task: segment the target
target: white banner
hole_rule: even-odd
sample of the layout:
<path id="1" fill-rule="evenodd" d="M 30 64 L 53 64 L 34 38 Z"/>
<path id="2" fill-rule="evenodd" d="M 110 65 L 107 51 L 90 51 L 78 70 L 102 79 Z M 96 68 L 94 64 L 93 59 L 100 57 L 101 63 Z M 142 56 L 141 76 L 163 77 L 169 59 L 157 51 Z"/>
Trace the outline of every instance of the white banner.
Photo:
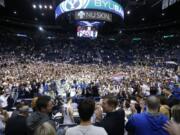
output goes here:
<path id="1" fill-rule="evenodd" d="M 163 10 L 169 7 L 170 6 L 175 4 L 176 2 L 180 1 L 180 0 L 163 0 L 162 3 L 162 10 Z"/>
<path id="2" fill-rule="evenodd" d="M 128 77 L 128 73 L 124 72 L 118 72 L 120 73 L 114 74 L 114 75 L 110 77 L 110 79 L 118 82 L 122 80 L 123 78 L 127 78 Z"/>
<path id="3" fill-rule="evenodd" d="M 176 0 L 169 0 L 169 6 L 170 6 L 176 3 Z"/>
<path id="4" fill-rule="evenodd" d="M 166 9 L 167 7 L 168 9 L 169 4 L 169 0 L 163 0 L 162 3 L 162 10 Z"/>
<path id="5" fill-rule="evenodd" d="M 5 7 L 5 3 L 4 0 L 0 0 L 0 6 L 1 6 Z"/>

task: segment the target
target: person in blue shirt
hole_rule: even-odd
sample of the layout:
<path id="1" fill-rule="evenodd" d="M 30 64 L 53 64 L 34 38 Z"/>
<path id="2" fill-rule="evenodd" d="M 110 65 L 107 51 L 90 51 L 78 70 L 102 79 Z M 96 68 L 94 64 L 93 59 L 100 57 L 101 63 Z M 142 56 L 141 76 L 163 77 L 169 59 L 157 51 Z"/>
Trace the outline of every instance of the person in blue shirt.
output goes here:
<path id="1" fill-rule="evenodd" d="M 180 84 L 175 84 L 174 88 L 172 93 L 175 98 L 179 100 L 180 100 Z"/>
<path id="2" fill-rule="evenodd" d="M 126 130 L 127 130 L 129 134 L 138 135 L 169 135 L 168 132 L 163 129 L 164 124 L 166 124 L 168 120 L 168 118 L 164 115 L 159 113 L 160 103 L 160 101 L 158 97 L 154 96 L 151 96 L 147 98 L 146 103 L 147 107 L 147 111 L 139 114 L 135 114 L 130 117 L 126 125 Z"/>

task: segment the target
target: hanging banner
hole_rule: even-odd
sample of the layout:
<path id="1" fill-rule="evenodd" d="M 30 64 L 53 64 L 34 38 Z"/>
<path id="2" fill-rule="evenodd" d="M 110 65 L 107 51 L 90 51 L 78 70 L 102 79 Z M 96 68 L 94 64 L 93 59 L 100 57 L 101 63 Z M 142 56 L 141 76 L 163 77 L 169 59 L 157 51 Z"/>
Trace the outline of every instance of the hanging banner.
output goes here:
<path id="1" fill-rule="evenodd" d="M 1 6 L 5 7 L 5 3 L 4 0 L 0 0 L 0 6 Z"/>

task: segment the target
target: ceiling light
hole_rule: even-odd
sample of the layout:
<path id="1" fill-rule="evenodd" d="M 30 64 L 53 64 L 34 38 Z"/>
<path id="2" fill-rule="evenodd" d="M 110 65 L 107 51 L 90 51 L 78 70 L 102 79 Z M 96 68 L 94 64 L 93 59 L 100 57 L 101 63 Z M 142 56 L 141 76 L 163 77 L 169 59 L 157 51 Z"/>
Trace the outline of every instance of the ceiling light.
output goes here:
<path id="1" fill-rule="evenodd" d="M 47 9 L 47 5 L 44 5 L 44 8 Z"/>
<path id="2" fill-rule="evenodd" d="M 44 31 L 43 27 L 41 26 L 38 27 L 38 28 L 40 31 Z"/>
<path id="3" fill-rule="evenodd" d="M 39 5 L 39 8 L 42 9 L 42 5 Z"/>
<path id="4" fill-rule="evenodd" d="M 15 11 L 12 13 L 17 14 L 17 12 Z"/>
<path id="5" fill-rule="evenodd" d="M 142 21 L 145 21 L 145 18 L 142 18 Z"/>
<path id="6" fill-rule="evenodd" d="M 53 8 L 51 4 L 49 7 L 51 10 Z"/>
<path id="7" fill-rule="evenodd" d="M 34 3 L 33 6 L 34 9 L 37 7 Z"/>
<path id="8" fill-rule="evenodd" d="M 129 9 L 127 12 L 128 15 L 131 13 Z"/>

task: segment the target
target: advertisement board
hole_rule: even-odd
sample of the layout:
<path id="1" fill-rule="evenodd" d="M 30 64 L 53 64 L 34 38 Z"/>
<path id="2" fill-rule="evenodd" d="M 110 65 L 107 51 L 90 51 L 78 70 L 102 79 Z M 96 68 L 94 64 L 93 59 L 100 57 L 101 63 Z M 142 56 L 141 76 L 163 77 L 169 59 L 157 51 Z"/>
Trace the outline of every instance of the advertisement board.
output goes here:
<path id="1" fill-rule="evenodd" d="M 75 20 L 92 20 L 105 21 L 112 22 L 112 14 L 106 12 L 98 11 L 75 11 Z"/>

